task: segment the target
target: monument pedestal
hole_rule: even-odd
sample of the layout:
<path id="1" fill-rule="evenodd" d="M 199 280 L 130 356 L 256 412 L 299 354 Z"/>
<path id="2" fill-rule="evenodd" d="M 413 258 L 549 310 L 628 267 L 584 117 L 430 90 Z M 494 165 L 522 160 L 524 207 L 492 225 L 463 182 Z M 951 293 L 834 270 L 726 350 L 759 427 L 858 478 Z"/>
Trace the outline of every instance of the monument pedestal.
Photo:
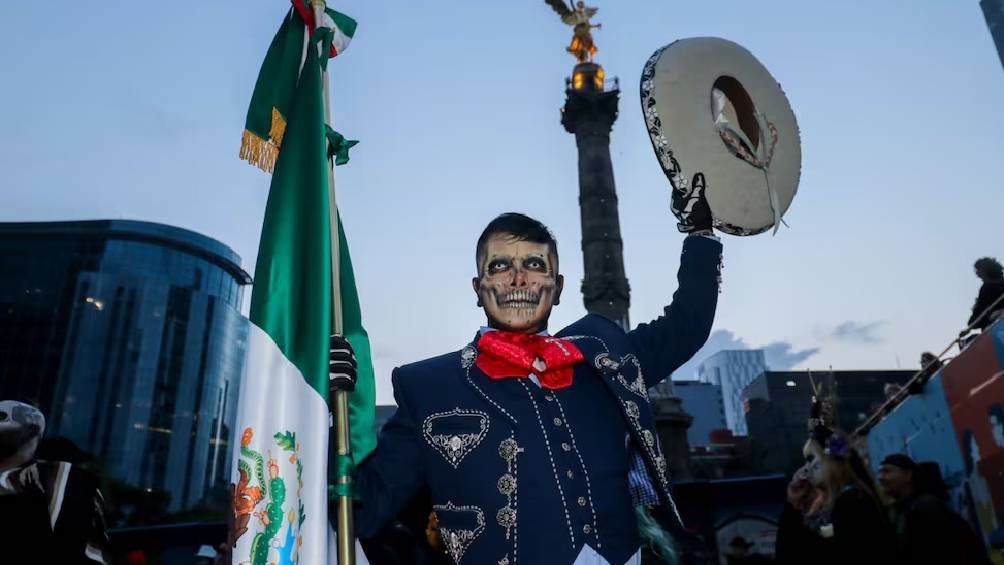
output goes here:
<path id="1" fill-rule="evenodd" d="M 685 412 L 682 406 L 682 400 L 678 397 L 669 395 L 652 398 L 651 402 L 658 437 L 666 458 L 671 478 L 675 481 L 691 479 L 692 475 L 690 468 L 690 448 L 686 433 L 693 421 L 693 417 Z"/>

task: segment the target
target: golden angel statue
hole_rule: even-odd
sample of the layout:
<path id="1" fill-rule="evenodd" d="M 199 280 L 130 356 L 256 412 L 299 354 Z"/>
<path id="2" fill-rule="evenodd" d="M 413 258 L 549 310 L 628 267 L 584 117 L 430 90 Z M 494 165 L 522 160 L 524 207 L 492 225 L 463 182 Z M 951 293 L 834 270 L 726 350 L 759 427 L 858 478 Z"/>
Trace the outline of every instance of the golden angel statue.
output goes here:
<path id="1" fill-rule="evenodd" d="M 548 5 L 558 13 L 564 23 L 573 27 L 573 37 L 571 43 L 565 50 L 576 57 L 578 63 L 592 62 L 593 56 L 597 51 L 591 32 L 592 28 L 601 28 L 601 24 L 591 24 L 590 20 L 597 12 L 598 8 L 585 6 L 584 2 L 580 0 L 576 3 L 574 8 L 564 2 L 566 0 L 545 0 Z"/>

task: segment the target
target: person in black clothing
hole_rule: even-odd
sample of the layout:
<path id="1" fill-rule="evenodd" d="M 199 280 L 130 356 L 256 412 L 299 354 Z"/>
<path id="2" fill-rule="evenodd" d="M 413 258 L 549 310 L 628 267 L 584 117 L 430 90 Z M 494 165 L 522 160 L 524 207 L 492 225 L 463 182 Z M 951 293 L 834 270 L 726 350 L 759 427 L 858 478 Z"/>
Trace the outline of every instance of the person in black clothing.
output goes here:
<path id="1" fill-rule="evenodd" d="M 883 459 L 879 471 L 879 482 L 883 491 L 893 502 L 891 510 L 892 521 L 899 543 L 900 563 L 925 564 L 991 565 L 986 550 L 981 541 L 962 518 L 948 507 L 944 500 L 947 492 L 936 465 L 919 465 L 906 455 L 894 454 Z"/>
<path id="2" fill-rule="evenodd" d="M 0 551 L 0 563 L 57 563 L 61 565 L 109 564 L 108 541 L 104 520 L 104 505 L 97 478 L 82 468 L 67 461 L 41 459 L 40 440 L 44 434 L 45 420 L 41 412 L 31 404 L 10 400 L 0 401 L 0 539 L 8 541 Z"/>
<path id="3" fill-rule="evenodd" d="M 861 457 L 852 449 L 846 437 L 823 423 L 817 403 L 810 421 L 811 435 L 803 450 L 807 462 L 795 475 L 788 487 L 786 505 L 779 522 L 776 544 L 776 564 L 781 565 L 897 564 L 894 534 L 885 515 L 873 482 Z"/>
<path id="4" fill-rule="evenodd" d="M 983 257 L 976 261 L 974 265 L 976 276 L 983 281 L 973 308 L 972 314 L 969 319 L 968 324 L 982 331 L 993 321 L 991 314 L 1004 308 L 1004 300 L 998 301 L 1004 294 L 1004 268 L 995 258 Z"/>

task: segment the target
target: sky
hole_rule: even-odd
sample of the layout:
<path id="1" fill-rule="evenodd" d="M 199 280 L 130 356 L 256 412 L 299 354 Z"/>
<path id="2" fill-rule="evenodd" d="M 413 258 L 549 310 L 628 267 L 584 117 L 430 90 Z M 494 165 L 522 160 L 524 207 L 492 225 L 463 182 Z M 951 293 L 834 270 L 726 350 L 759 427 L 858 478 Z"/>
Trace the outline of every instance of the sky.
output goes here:
<path id="1" fill-rule="evenodd" d="M 669 206 L 669 186 L 652 152 L 639 109 L 638 78 L 652 51 L 679 38 L 716 35 L 740 43 L 756 55 L 780 82 L 792 104 L 801 129 L 803 165 L 800 189 L 785 219 L 791 229 L 745 238 L 725 236 L 723 286 L 712 336 L 700 357 L 721 348 L 766 347 L 773 368 L 883 369 L 916 367 L 922 350 L 941 351 L 964 326 L 978 288 L 971 264 L 978 256 L 1002 256 L 1004 72 L 976 0 L 719 1 L 592 0 L 598 6 L 597 61 L 621 81 L 620 115 L 610 136 L 633 324 L 657 317 L 675 289 L 681 242 Z M 577 292 L 582 277 L 575 142 L 559 123 L 565 81 L 575 62 L 564 50 L 571 33 L 543 1 L 344 1 L 331 4 L 360 22 L 350 49 L 329 64 L 334 128 L 361 142 L 337 174 L 338 201 L 352 251 L 366 325 L 371 335 L 381 403 L 392 402 L 389 377 L 392 367 L 463 347 L 484 321 L 470 286 L 475 240 L 488 220 L 504 211 L 522 211 L 549 224 L 558 239 L 568 291 L 550 320 L 553 331 L 585 314 Z M 0 2 L 0 172 L 0 221 L 118 218 L 161 222 L 201 232 L 234 248 L 252 274 L 270 177 L 236 158 L 248 102 L 263 55 L 289 4 L 280 0 L 245 0 L 239 4 L 223 2 Z M 673 376 L 693 379 L 693 363 Z"/>

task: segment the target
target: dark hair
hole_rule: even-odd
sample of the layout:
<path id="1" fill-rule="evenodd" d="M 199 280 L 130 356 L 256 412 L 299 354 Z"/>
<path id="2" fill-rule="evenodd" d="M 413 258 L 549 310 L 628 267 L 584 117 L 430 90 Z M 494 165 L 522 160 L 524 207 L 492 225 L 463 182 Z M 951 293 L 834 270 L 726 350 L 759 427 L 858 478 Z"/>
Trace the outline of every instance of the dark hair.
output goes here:
<path id="1" fill-rule="evenodd" d="M 480 269 L 480 259 L 487 241 L 495 234 L 511 234 L 516 241 L 527 241 L 535 243 L 548 244 L 550 253 L 557 259 L 557 242 L 550 230 L 542 223 L 521 213 L 510 212 L 499 215 L 487 225 L 478 240 L 476 248 L 476 263 Z"/>
<path id="2" fill-rule="evenodd" d="M 994 258 L 988 257 L 984 257 L 979 259 L 973 264 L 978 276 L 982 279 L 998 280 L 1004 278 L 1004 267 Z"/>

